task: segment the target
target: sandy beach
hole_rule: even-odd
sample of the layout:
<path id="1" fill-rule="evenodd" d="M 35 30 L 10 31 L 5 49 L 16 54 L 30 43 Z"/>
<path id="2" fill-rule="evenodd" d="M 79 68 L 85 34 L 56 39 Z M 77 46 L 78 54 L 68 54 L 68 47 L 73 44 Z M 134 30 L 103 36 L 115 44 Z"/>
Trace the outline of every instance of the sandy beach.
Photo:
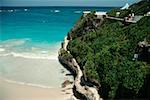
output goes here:
<path id="1" fill-rule="evenodd" d="M 20 82 L 22 82 L 34 84 L 41 85 L 49 87 L 54 87 L 58 88 L 61 87 L 61 82 L 62 84 L 65 79 L 69 79 L 64 75 L 69 73 L 59 62 L 58 60 L 40 59 L 25 58 L 19 57 L 8 56 L 4 57 L 0 57 L 0 69 L 1 67 L 0 76 L 3 78 Z M 61 72 L 63 71 L 64 73 Z"/>
<path id="2" fill-rule="evenodd" d="M 7 56 L 5 57 L 0 57 L 1 69 L 2 70 L 0 74 L 1 74 L 0 83 L 0 100 L 68 100 L 68 98 L 70 98 L 72 94 L 72 87 L 68 86 L 65 88 L 61 88 L 61 85 L 65 80 L 72 79 L 70 76 L 66 76 L 64 75 L 70 73 L 62 67 L 58 61 L 59 60 L 51 59 L 53 60 L 39 59 L 33 59 L 18 57 Z M 6 79 L 2 76 L 5 76 L 9 79 Z M 63 73 L 61 72 L 62 70 L 63 72 Z M 9 67 L 9 71 L 8 69 Z"/>
<path id="3" fill-rule="evenodd" d="M 67 100 L 70 96 L 70 94 L 66 94 L 66 93 L 62 91 L 62 88 L 55 88 L 45 89 L 47 88 L 43 89 L 45 88 L 35 87 L 29 86 L 16 84 L 14 83 L 9 83 L 2 80 L 0 80 L 0 100 Z"/>

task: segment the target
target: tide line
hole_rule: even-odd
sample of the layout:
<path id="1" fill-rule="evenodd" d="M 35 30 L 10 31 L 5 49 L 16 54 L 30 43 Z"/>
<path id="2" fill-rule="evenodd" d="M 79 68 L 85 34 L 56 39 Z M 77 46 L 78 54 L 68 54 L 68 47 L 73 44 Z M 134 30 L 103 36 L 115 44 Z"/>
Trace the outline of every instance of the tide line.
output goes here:
<path id="1" fill-rule="evenodd" d="M 23 82 L 16 81 L 7 79 L 0 77 L 0 79 L 6 82 L 15 84 L 27 86 L 36 87 L 47 89 L 50 89 L 54 87 L 47 86 L 36 84 Z"/>

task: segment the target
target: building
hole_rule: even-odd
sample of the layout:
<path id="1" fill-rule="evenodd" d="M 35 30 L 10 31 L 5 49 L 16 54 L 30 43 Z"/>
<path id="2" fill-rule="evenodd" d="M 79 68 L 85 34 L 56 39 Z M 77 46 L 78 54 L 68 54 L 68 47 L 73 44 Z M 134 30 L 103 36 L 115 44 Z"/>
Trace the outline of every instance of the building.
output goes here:
<path id="1" fill-rule="evenodd" d="M 84 11 L 83 14 L 84 18 L 87 14 L 91 13 L 91 11 Z"/>
<path id="2" fill-rule="evenodd" d="M 104 16 L 107 16 L 107 12 L 97 12 L 94 14 L 98 17 L 96 18 L 100 18 Z"/>
<path id="3" fill-rule="evenodd" d="M 95 16 L 97 16 L 97 18 L 101 18 L 102 16 L 106 16 L 107 14 L 107 12 L 95 12 Z M 91 13 L 91 11 L 84 11 L 83 14 L 84 18 L 87 14 Z"/>

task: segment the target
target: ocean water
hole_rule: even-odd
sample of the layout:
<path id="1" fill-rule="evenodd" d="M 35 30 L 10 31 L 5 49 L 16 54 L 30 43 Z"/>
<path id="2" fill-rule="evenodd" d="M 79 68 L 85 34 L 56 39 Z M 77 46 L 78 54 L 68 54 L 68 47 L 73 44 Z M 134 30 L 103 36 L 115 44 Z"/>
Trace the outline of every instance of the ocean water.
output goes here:
<path id="1" fill-rule="evenodd" d="M 13 82 L 19 82 L 23 84 L 36 84 L 40 86 L 43 86 L 56 87 L 63 81 L 65 77 L 66 76 L 60 72 L 65 69 L 59 64 L 57 56 L 58 56 L 58 51 L 62 42 L 64 38 L 75 23 L 80 17 L 81 16 L 83 11 L 87 10 L 108 11 L 112 9 L 111 7 L 56 7 L 2 7 L 4 8 L 0 8 L 0 77 Z"/>

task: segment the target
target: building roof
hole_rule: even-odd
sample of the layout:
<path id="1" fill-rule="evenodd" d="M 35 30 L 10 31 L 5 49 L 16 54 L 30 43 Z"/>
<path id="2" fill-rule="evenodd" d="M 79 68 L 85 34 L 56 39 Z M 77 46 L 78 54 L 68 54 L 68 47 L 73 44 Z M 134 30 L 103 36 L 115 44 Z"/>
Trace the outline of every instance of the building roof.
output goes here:
<path id="1" fill-rule="evenodd" d="M 92 12 L 90 11 L 83 11 L 84 14 L 88 14 Z"/>
<path id="2" fill-rule="evenodd" d="M 107 12 L 96 12 L 95 15 L 106 15 Z"/>
<path id="3" fill-rule="evenodd" d="M 98 11 L 100 12 L 95 12 L 95 15 L 106 15 L 107 12 L 102 12 Z M 91 11 L 84 11 L 83 14 L 87 14 L 91 13 Z"/>

